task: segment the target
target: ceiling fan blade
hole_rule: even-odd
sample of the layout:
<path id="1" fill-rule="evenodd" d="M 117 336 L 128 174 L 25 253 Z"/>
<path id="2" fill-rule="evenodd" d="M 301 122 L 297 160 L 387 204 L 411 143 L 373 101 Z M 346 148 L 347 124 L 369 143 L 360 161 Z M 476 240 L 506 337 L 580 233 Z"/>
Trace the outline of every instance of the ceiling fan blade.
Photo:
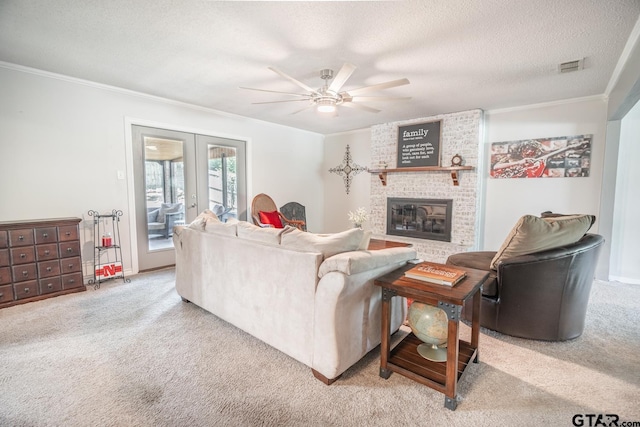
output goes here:
<path id="1" fill-rule="evenodd" d="M 318 92 L 314 89 L 294 78 L 281 71 L 274 67 L 267 67 L 271 70 L 288 80 L 302 88 L 311 93 L 315 93 Z"/>
<path id="2" fill-rule="evenodd" d="M 352 96 L 357 95 L 363 93 L 385 89 L 400 86 L 405 85 L 410 83 L 408 79 L 405 78 L 396 80 L 377 84 L 369 86 L 363 87 L 348 91 L 348 94 Z"/>
<path id="3" fill-rule="evenodd" d="M 346 102 L 339 105 L 344 106 L 350 108 L 358 109 L 373 113 L 377 113 L 381 111 L 381 110 L 376 109 L 362 104 L 357 104 L 350 102 Z"/>
<path id="4" fill-rule="evenodd" d="M 301 109 L 295 111 L 290 114 L 293 115 L 301 112 L 310 108 L 316 107 L 315 106 L 315 104 L 311 103 L 311 104 Z"/>
<path id="5" fill-rule="evenodd" d="M 342 67 L 338 73 L 334 78 L 331 84 L 328 89 L 328 90 L 333 92 L 338 93 L 339 91 L 347 80 L 350 77 L 357 67 L 354 65 L 349 63 L 345 63 Z"/>
<path id="6" fill-rule="evenodd" d="M 363 96 L 352 97 L 352 102 L 356 102 L 379 101 L 399 101 L 410 100 L 413 98 L 411 97 L 401 97 L 379 96 L 373 96 L 371 97 Z"/>
<path id="7" fill-rule="evenodd" d="M 287 92 L 278 91 L 262 89 L 245 87 L 239 87 L 239 88 L 247 90 L 259 91 L 266 92 L 283 94 L 295 96 L 309 97 L 309 95 L 307 94 L 302 94 Z"/>
<path id="8" fill-rule="evenodd" d="M 293 99 L 289 100 L 280 100 L 272 101 L 256 102 L 251 103 L 253 104 L 266 104 L 275 103 L 294 102 L 305 101 L 309 101 L 309 99 Z"/>

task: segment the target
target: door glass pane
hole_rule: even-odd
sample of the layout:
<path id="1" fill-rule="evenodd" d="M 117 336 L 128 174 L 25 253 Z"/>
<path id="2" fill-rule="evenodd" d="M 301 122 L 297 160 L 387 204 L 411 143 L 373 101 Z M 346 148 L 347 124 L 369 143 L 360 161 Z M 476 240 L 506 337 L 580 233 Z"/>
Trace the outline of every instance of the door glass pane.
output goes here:
<path id="1" fill-rule="evenodd" d="M 236 148 L 232 147 L 208 144 L 208 189 L 209 209 L 215 213 L 223 222 L 230 218 L 238 218 L 237 198 L 236 158 Z"/>
<path id="2" fill-rule="evenodd" d="M 145 184 L 146 198 L 147 220 L 147 233 L 148 247 L 149 251 L 173 248 L 172 231 L 174 226 L 184 224 L 185 198 L 183 141 L 144 136 L 144 145 Z"/>

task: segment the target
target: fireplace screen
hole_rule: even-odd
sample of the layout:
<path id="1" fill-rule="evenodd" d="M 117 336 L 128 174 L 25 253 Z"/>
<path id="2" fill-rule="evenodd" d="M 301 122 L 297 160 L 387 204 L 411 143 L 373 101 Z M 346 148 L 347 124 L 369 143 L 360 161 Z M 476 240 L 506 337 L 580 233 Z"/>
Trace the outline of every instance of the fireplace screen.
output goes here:
<path id="1" fill-rule="evenodd" d="M 452 200 L 418 199 L 396 198 L 389 198 L 387 201 L 387 234 L 451 242 L 451 232 Z"/>

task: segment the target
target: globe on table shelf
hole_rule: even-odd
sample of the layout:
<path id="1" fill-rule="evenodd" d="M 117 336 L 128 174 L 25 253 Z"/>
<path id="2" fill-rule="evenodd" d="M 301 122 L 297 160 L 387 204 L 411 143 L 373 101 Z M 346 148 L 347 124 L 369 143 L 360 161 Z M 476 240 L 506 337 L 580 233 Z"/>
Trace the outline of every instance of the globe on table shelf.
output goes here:
<path id="1" fill-rule="evenodd" d="M 447 359 L 447 352 L 446 347 L 448 332 L 448 319 L 446 313 L 440 308 L 414 301 L 409 308 L 408 317 L 408 323 L 415 336 L 425 343 L 417 347 L 418 353 L 425 359 L 437 362 L 445 362 Z"/>

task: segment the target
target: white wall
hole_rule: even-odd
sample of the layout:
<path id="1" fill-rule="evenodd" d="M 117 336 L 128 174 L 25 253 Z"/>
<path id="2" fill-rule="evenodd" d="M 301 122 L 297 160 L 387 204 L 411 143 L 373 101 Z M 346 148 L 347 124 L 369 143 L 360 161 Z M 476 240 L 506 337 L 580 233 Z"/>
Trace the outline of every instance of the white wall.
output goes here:
<path id="1" fill-rule="evenodd" d="M 640 147 L 638 135 L 640 135 L 640 103 L 637 103 L 621 121 L 620 136 L 613 221 L 612 240 L 617 243 L 611 248 L 610 268 L 609 272 L 611 280 L 640 284 L 640 224 L 638 220 L 640 209 L 640 201 L 638 197 L 640 185 L 640 171 L 638 167 L 638 159 L 640 159 Z"/>
<path id="2" fill-rule="evenodd" d="M 593 134 L 590 177 L 576 178 L 498 179 L 486 179 L 486 186 L 484 238 L 484 250 L 497 250 L 519 217 L 526 214 L 538 215 L 547 210 L 560 213 L 578 213 L 598 215 L 600 206 L 601 186 L 606 135 L 606 102 L 600 98 L 591 98 L 561 103 L 524 107 L 518 109 L 487 111 L 485 115 L 486 121 L 485 163 L 488 171 L 490 143 L 535 138 Z M 598 233 L 598 220 L 589 232 Z"/>
<path id="3" fill-rule="evenodd" d="M 126 171 L 125 124 L 128 120 L 162 124 L 166 127 L 249 140 L 248 206 L 253 195 L 263 192 L 271 195 L 279 206 L 289 201 L 296 201 L 305 205 L 310 229 L 322 228 L 324 207 L 323 164 L 323 136 L 317 134 L 124 91 L 27 69 L 0 64 L 0 187 L 0 221 L 64 217 L 86 217 L 87 210 L 94 209 L 105 213 L 117 208 L 124 212 L 121 229 L 125 270 L 132 266 L 130 216 L 134 214 L 133 207 L 128 206 L 128 180 L 117 180 L 117 171 Z M 90 220 L 81 224 L 85 273 L 89 272 L 93 256 Z"/>
<path id="4" fill-rule="evenodd" d="M 342 164 L 347 144 L 349 145 L 353 162 L 361 166 L 372 168 L 371 162 L 371 133 L 370 129 L 330 135 L 325 137 L 323 174 L 325 195 L 324 227 L 322 232 L 338 232 L 353 227 L 348 218 L 348 212 L 363 207 L 369 212 L 370 206 L 370 197 L 371 175 L 368 171 L 361 172 L 353 177 L 350 187 L 350 193 L 346 194 L 345 187 L 342 177 L 334 173 L 328 173 L 329 169 Z M 370 223 L 365 223 L 363 229 L 370 229 Z"/>

